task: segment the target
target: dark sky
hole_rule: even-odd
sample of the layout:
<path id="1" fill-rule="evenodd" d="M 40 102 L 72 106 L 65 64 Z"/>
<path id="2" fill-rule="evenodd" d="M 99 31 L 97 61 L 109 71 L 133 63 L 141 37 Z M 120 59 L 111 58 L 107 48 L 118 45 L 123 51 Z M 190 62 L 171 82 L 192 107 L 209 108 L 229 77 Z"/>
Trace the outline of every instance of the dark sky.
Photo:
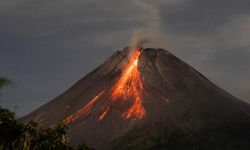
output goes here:
<path id="1" fill-rule="evenodd" d="M 149 33 L 151 41 L 148 46 L 165 48 L 197 69 L 215 83 L 229 92 L 245 101 L 250 102 L 250 0 L 244 0 L 133 0 L 12 0 L 0 0 L 0 76 L 5 76 L 12 80 L 16 85 L 6 88 L 3 91 L 0 104 L 13 110 L 16 104 L 18 107 L 16 111 L 19 116 L 26 114 L 59 95 L 77 81 L 100 64 L 115 51 L 124 48 L 129 42 L 134 32 L 139 30 L 145 32 L 145 35 Z"/>

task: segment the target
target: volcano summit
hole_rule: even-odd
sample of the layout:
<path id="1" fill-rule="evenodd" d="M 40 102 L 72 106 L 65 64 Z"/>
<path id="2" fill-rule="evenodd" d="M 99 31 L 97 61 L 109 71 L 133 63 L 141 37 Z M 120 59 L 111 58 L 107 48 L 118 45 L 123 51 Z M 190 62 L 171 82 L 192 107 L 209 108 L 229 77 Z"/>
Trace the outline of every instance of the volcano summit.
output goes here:
<path id="1" fill-rule="evenodd" d="M 115 52 L 110 58 L 97 68 L 79 81 L 63 94 L 21 119 L 22 121 L 27 122 L 33 120 L 44 126 L 53 126 L 60 120 L 69 125 L 69 135 L 71 144 L 76 145 L 84 141 L 90 146 L 98 150 L 113 149 L 119 150 L 124 149 L 149 150 L 153 149 L 186 150 L 192 149 L 213 150 L 229 149 L 250 150 L 250 105 L 234 97 L 215 85 L 197 71 L 164 49 L 140 48 L 135 49 L 127 47 L 120 51 Z"/>

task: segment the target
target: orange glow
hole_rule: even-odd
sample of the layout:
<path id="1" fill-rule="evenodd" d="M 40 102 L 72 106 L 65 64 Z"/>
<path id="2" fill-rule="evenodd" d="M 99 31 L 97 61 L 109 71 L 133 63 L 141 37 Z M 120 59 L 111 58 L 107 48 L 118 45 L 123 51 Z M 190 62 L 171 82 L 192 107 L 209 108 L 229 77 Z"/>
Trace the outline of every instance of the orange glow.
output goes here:
<path id="1" fill-rule="evenodd" d="M 64 121 L 65 124 L 68 124 L 82 116 L 84 117 L 85 116 L 89 114 L 96 102 L 102 98 L 106 97 L 105 102 L 101 107 L 101 108 L 103 112 L 98 116 L 97 121 L 101 121 L 108 114 L 110 107 L 111 109 L 112 102 L 119 100 L 122 102 L 124 100 L 130 100 L 131 102 L 129 108 L 123 112 L 121 112 L 121 117 L 125 118 L 123 119 L 128 119 L 132 118 L 136 120 L 142 119 L 143 118 L 145 114 L 145 110 L 142 104 L 141 93 L 143 89 L 143 85 L 141 81 L 139 72 L 137 69 L 140 52 L 141 51 L 137 50 L 136 51 L 130 59 L 129 63 L 123 68 L 123 71 L 121 76 L 117 82 L 111 89 L 111 100 L 108 94 L 108 97 L 104 96 L 106 89 L 102 90 L 98 95 L 93 98 L 86 104 L 76 112 L 73 114 L 67 117 Z"/>
<path id="2" fill-rule="evenodd" d="M 90 109 L 91 109 L 98 99 L 104 92 L 106 90 L 101 91 L 97 96 L 96 96 L 91 100 L 82 108 L 78 110 L 75 114 L 68 116 L 64 121 L 63 120 L 64 124 L 68 124 L 75 120 L 81 116 L 84 116 L 88 114 Z"/>
<path id="3" fill-rule="evenodd" d="M 109 106 L 106 110 L 105 108 L 105 111 L 99 116 L 98 121 L 101 121 L 105 116 L 109 110 Z"/>
<path id="4" fill-rule="evenodd" d="M 138 49 L 133 56 L 131 58 L 129 63 L 124 69 L 121 77 L 118 81 L 114 87 L 114 92 L 113 90 L 112 96 L 113 100 L 116 100 L 117 97 L 130 98 L 134 99 L 133 100 L 132 104 L 128 110 L 121 115 L 126 119 L 133 117 L 136 119 L 141 119 L 145 114 L 145 110 L 143 106 L 142 105 L 141 95 L 140 94 L 143 89 L 142 84 L 140 77 L 139 72 L 137 69 L 138 65 L 138 60 L 140 53 L 140 52 Z"/>

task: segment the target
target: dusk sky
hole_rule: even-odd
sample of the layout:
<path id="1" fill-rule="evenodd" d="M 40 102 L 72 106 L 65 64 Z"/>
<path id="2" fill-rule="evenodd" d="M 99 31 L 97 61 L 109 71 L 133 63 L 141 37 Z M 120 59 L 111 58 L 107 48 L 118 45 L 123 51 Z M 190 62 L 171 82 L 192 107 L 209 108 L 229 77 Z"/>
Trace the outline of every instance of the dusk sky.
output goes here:
<path id="1" fill-rule="evenodd" d="M 139 31 L 143 35 L 147 35 L 150 41 L 145 47 L 163 48 L 169 51 L 189 64 L 207 77 L 216 84 L 238 98 L 250 103 L 250 0 L 244 0 L 125 0 L 11 0 L 0 0 L 0 75 L 8 78 L 13 81 L 14 85 L 5 88 L 2 92 L 0 104 L 14 111 L 14 107 L 18 106 L 16 112 L 19 117 L 30 112 L 61 94 L 85 75 L 94 69 L 116 51 L 122 49 L 129 44 L 134 34 Z"/>

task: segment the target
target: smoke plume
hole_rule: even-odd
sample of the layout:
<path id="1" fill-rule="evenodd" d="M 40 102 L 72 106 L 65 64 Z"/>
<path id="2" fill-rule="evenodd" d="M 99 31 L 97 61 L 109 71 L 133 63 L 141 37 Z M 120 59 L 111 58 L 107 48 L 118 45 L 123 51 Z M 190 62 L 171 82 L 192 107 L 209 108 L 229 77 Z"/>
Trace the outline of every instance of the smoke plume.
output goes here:
<path id="1" fill-rule="evenodd" d="M 129 44 L 131 47 L 135 47 L 152 46 L 156 46 L 163 45 L 160 43 L 164 43 L 164 36 L 160 31 L 161 24 L 162 20 L 159 13 L 159 4 L 163 2 L 159 0 L 157 0 L 157 4 L 154 0 L 154 2 L 146 0 L 132 0 L 132 3 L 137 6 L 138 9 L 140 14 L 140 18 L 137 19 L 140 19 L 143 23 L 143 27 L 139 27 L 134 30 L 130 39 Z"/>

